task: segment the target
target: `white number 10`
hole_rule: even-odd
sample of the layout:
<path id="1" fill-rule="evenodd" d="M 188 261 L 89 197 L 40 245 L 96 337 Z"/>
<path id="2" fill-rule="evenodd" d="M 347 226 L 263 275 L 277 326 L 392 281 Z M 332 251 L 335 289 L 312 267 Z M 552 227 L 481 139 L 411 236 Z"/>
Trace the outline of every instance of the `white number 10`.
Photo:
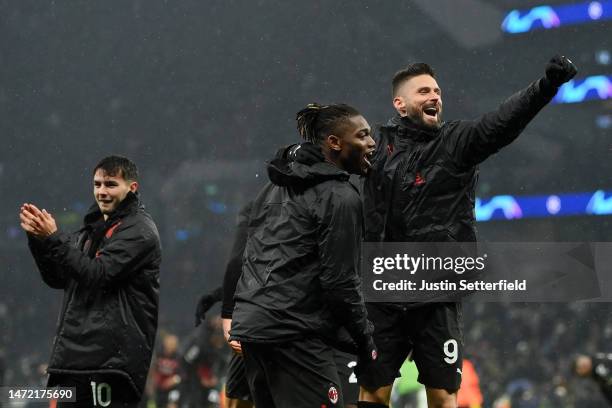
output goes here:
<path id="1" fill-rule="evenodd" d="M 108 407 L 111 402 L 111 388 L 109 384 L 105 383 L 96 384 L 93 380 L 91 383 L 93 400 L 93 406 L 95 407 L 99 406 L 104 407 Z"/>

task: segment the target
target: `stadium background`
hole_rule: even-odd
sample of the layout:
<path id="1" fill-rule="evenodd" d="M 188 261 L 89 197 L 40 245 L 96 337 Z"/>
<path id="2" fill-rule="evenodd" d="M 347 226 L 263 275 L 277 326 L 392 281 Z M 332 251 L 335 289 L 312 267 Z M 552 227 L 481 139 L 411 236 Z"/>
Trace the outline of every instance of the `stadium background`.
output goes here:
<path id="1" fill-rule="evenodd" d="M 190 341 L 202 341 L 209 378 L 223 376 L 223 348 L 211 313 L 205 333 L 193 332 L 193 312 L 199 295 L 220 286 L 237 211 L 265 182 L 265 162 L 279 146 L 297 141 L 294 114 L 308 102 L 345 102 L 358 107 L 373 125 L 392 116 L 389 81 L 394 72 L 409 62 L 426 61 L 435 67 L 443 93 L 445 119 L 473 118 L 497 106 L 498 102 L 542 75 L 547 58 L 559 52 L 572 58 L 580 70 L 577 78 L 612 74 L 610 2 L 549 1 L 550 6 L 599 4 L 603 13 L 582 23 L 541 29 L 547 21 L 535 19 L 527 33 L 511 34 L 500 27 L 511 9 L 527 10 L 544 3 L 530 0 L 455 0 L 386 2 L 368 1 L 208 1 L 41 2 L 0 0 L 0 138 L 0 376 L 5 384 L 22 385 L 39 383 L 38 367 L 47 360 L 62 293 L 46 288 L 39 278 L 18 223 L 18 208 L 22 202 L 33 202 L 53 212 L 63 229 L 76 229 L 91 200 L 91 168 L 101 156 L 119 152 L 135 160 L 141 170 L 141 196 L 160 227 L 164 248 L 159 332 L 178 334 L 182 351 Z M 514 407 L 601 407 L 605 404 L 592 383 L 572 377 L 568 364 L 575 352 L 612 351 L 612 321 L 609 303 L 552 304 L 468 304 L 465 311 L 466 356 L 475 364 L 487 408 L 506 395 Z M 516 142 L 481 166 L 478 196 L 545 196 L 595 192 L 612 190 L 611 166 L 612 82 L 608 94 L 595 88 L 585 94 L 594 100 L 547 106 Z M 502 209 L 493 213 L 503 219 L 479 223 L 480 239 L 497 241 L 611 241 L 610 215 L 553 216 L 505 220 Z"/>

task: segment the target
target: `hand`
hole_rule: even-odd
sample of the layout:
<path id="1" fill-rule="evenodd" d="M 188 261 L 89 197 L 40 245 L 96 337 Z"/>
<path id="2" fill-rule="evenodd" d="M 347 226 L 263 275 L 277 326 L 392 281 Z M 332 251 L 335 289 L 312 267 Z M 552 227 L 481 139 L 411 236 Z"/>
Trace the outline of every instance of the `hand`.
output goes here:
<path id="1" fill-rule="evenodd" d="M 235 353 L 241 356 L 242 356 L 242 350 L 240 341 L 232 340 L 228 342 L 230 346 Z"/>
<path id="2" fill-rule="evenodd" d="M 545 70 L 545 80 L 552 86 L 557 88 L 572 79 L 577 74 L 577 69 L 570 59 L 564 56 L 554 55 L 547 64 Z"/>
<path id="3" fill-rule="evenodd" d="M 232 319 L 228 319 L 224 318 L 222 320 L 223 332 L 225 340 L 226 340 L 234 352 L 239 355 L 242 355 L 242 350 L 240 342 L 235 340 L 231 340 L 229 339 L 230 335 L 229 333 L 231 328 Z"/>
<path id="4" fill-rule="evenodd" d="M 364 363 L 372 362 L 378 359 L 378 354 L 377 349 L 372 337 L 368 335 L 368 339 L 365 344 L 360 347 L 357 354 L 358 362 L 354 369 L 355 374 L 359 376 L 362 371 L 362 367 L 364 367 Z M 365 366 L 367 370 L 367 363 Z"/>
<path id="5" fill-rule="evenodd" d="M 21 226 L 27 233 L 40 238 L 45 238 L 55 233 L 58 229 L 54 217 L 44 209 L 42 211 L 32 204 L 24 203 L 20 210 L 20 216 Z"/>
<path id="6" fill-rule="evenodd" d="M 218 301 L 214 294 L 209 293 L 202 296 L 199 300 L 196 308 L 195 317 L 195 325 L 196 327 L 204 321 L 206 316 L 207 311 Z"/>
<path id="7" fill-rule="evenodd" d="M 230 335 L 229 332 L 231 328 L 232 319 L 223 318 L 222 320 L 222 324 L 223 332 L 225 340 L 229 343 L 229 339 Z"/>
<path id="8" fill-rule="evenodd" d="M 369 336 L 366 344 L 362 345 L 359 349 L 358 357 L 360 362 L 367 361 L 373 361 L 377 360 L 378 356 L 377 349 L 372 337 Z"/>
<path id="9" fill-rule="evenodd" d="M 325 158 L 322 153 L 320 146 L 314 144 L 310 142 L 305 142 L 294 146 L 288 151 L 287 156 L 288 159 L 309 166 L 319 162 L 323 162 Z"/>

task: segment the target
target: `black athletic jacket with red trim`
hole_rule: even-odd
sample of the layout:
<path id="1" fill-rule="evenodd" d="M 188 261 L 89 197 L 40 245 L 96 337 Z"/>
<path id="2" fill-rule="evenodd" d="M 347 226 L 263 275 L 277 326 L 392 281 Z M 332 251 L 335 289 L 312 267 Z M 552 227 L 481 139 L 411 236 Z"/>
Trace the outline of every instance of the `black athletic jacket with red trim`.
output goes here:
<path id="1" fill-rule="evenodd" d="M 138 196 L 130 192 L 105 222 L 96 204 L 92 206 L 84 220 L 84 227 L 75 234 L 57 232 L 44 240 L 28 236 L 29 246 L 44 282 L 53 289 L 64 289 L 64 297 L 48 369 L 50 386 L 58 384 L 62 375 L 101 374 L 112 376 L 114 382 L 120 384 L 121 393 L 113 391 L 113 398 L 126 401 L 139 400 L 143 392 L 152 355 L 157 325 L 159 297 L 159 281 L 161 250 L 158 231 L 153 221 L 140 204 Z"/>
<path id="2" fill-rule="evenodd" d="M 407 118 L 397 116 L 380 128 L 373 162 L 374 166 L 364 183 L 364 207 L 366 231 L 365 241 L 425 242 L 476 241 L 475 212 L 475 188 L 478 177 L 478 164 L 516 139 L 525 127 L 552 98 L 557 90 L 543 89 L 539 80 L 513 95 L 501 104 L 498 109 L 488 113 L 475 120 L 452 121 L 444 124 L 437 130 L 429 130 L 418 127 Z"/>
<path id="3" fill-rule="evenodd" d="M 331 164 L 323 162 L 308 166 L 298 163 L 289 163 L 279 159 L 271 162 L 268 168 L 270 178 L 282 179 L 285 186 L 279 186 L 269 183 L 263 188 L 253 202 L 248 218 L 246 248 L 243 255 L 242 274 L 236 288 L 232 320 L 231 339 L 247 342 L 280 342 L 318 335 L 324 339 L 336 339 L 339 328 L 344 325 L 359 350 L 365 350 L 372 344 L 371 335 L 373 327 L 368 321 L 361 289 L 361 280 L 359 275 L 360 247 L 363 231 L 362 205 L 358 190 L 349 180 L 348 173 Z"/>

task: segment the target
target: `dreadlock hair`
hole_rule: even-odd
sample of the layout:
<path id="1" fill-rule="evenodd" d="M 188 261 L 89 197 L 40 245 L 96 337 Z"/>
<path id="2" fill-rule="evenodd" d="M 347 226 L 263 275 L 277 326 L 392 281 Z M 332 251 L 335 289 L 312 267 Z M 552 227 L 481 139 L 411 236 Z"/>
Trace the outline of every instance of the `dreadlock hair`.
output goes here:
<path id="1" fill-rule="evenodd" d="M 103 158 L 95 167 L 93 173 L 95 174 L 98 169 L 102 169 L 106 175 L 122 177 L 126 181 L 138 181 L 138 170 L 136 165 L 128 158 L 121 156 L 114 155 Z"/>
<path id="2" fill-rule="evenodd" d="M 435 79 L 435 73 L 433 69 L 426 63 L 419 62 L 410 64 L 405 68 L 395 73 L 392 82 L 392 88 L 393 96 L 396 96 L 399 89 L 403 83 L 413 77 L 420 75 L 429 75 Z"/>
<path id="3" fill-rule="evenodd" d="M 345 104 L 340 104 L 322 105 L 315 103 L 310 103 L 296 114 L 297 130 L 304 139 L 315 144 L 320 144 L 328 135 L 336 133 L 339 127 L 347 123 L 350 118 L 361 114 L 354 108 Z"/>

